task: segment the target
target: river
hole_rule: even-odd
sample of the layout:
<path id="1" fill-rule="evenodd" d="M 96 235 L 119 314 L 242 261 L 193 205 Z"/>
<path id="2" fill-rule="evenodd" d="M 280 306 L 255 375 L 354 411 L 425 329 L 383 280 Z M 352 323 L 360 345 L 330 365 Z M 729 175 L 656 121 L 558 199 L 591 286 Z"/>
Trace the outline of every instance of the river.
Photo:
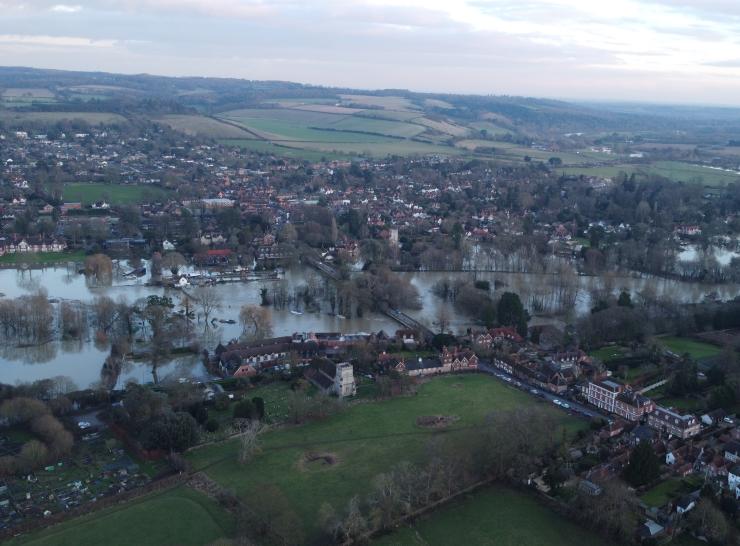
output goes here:
<path id="1" fill-rule="evenodd" d="M 0 347 L 0 382 L 12 384 L 63 375 L 69 377 L 81 388 L 93 385 L 100 379 L 100 369 L 109 351 L 109 347 L 97 347 L 91 339 L 72 342 L 51 342 L 39 347 L 22 348 Z M 132 302 L 150 295 L 167 295 L 178 301 L 180 290 L 146 286 L 146 278 L 138 279 L 127 278 L 119 273 L 131 269 L 123 263 L 110 286 L 104 287 L 89 286 L 84 276 L 64 267 L 30 270 L 0 269 L 0 293 L 9 298 L 30 294 L 44 287 L 51 299 L 89 301 L 101 295 Z M 578 277 L 571 278 L 575 314 L 586 314 L 591 306 L 591 295 L 594 290 L 608 290 L 616 294 L 625 288 L 635 295 L 647 289 L 658 297 L 666 296 L 682 303 L 701 302 L 707 293 L 715 293 L 722 301 L 740 296 L 740 284 L 709 285 L 654 278 L 616 277 Z M 327 331 L 342 332 L 394 332 L 399 326 L 383 314 L 366 312 L 362 318 L 353 317 L 343 318 L 329 314 L 324 304 L 321 312 L 302 312 L 270 308 L 274 336 L 289 335 L 295 332 Z M 218 342 L 224 342 L 239 337 L 238 315 L 241 305 L 260 303 L 260 288 L 276 281 L 218 284 L 215 288 L 221 296 L 224 305 L 215 315 L 217 319 L 238 321 L 234 324 L 217 323 L 215 328 L 209 328 L 202 345 L 212 350 Z M 556 277 L 552 275 L 519 273 L 477 273 L 474 278 L 489 281 L 497 294 L 506 291 L 517 292 L 530 310 L 545 304 L 553 305 L 551 295 Z M 471 273 L 416 272 L 403 273 L 418 290 L 421 297 L 422 309 L 408 312 L 411 316 L 433 328 L 439 308 L 446 304 L 431 292 L 435 283 L 444 278 L 473 277 Z M 157 369 L 160 380 L 192 376 L 200 377 L 206 374 L 198 355 L 189 355 L 177 358 Z M 128 362 L 118 381 L 119 386 L 128 380 L 151 381 L 151 367 L 144 362 Z M 316 272 L 303 266 L 298 266 L 286 272 L 285 282 L 289 290 L 305 283 L 308 278 L 321 283 Z M 474 325 L 466 316 L 448 307 L 452 331 L 459 333 Z M 533 324 L 548 322 L 562 323 L 563 316 L 545 307 L 533 320 Z M 195 328 L 206 330 L 202 323 Z"/>

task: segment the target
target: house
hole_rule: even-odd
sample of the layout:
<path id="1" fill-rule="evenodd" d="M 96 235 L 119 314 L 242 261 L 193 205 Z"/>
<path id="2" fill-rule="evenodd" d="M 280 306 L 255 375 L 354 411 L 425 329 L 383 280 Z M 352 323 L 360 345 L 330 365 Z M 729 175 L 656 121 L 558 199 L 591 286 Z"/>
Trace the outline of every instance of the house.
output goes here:
<path id="1" fill-rule="evenodd" d="M 49 239 L 39 236 L 29 237 L 19 239 L 12 239 L 0 238 L 0 255 L 8 253 L 29 253 L 52 252 L 60 252 L 66 250 L 67 246 L 65 242 L 54 239 Z"/>
<path id="2" fill-rule="evenodd" d="M 736 498 L 740 498 L 740 465 L 734 465 L 728 472 L 728 487 L 731 493 L 733 491 Z"/>
<path id="3" fill-rule="evenodd" d="M 356 387 L 352 365 L 346 362 L 337 364 L 325 359 L 319 362 L 317 366 L 307 369 L 304 375 L 308 379 L 326 394 L 333 394 L 341 398 L 356 395 Z"/>
<path id="4" fill-rule="evenodd" d="M 631 431 L 630 436 L 631 441 L 634 445 L 638 444 L 642 442 L 651 442 L 655 439 L 656 435 L 655 430 L 645 425 L 639 425 Z"/>
<path id="5" fill-rule="evenodd" d="M 724 451 L 724 458 L 728 461 L 732 463 L 740 463 L 740 442 L 736 441 L 729 441 L 725 446 Z"/>
<path id="6" fill-rule="evenodd" d="M 618 395 L 624 391 L 624 385 L 615 382 L 611 380 L 596 382 L 590 382 L 588 386 L 587 397 L 589 403 L 611 413 L 614 413 L 616 399 Z"/>
<path id="7" fill-rule="evenodd" d="M 474 333 L 471 334 L 471 340 L 473 344 L 481 347 L 488 348 L 495 344 L 498 345 L 505 342 L 519 343 L 523 343 L 524 340 L 513 327 L 500 327 L 498 328 L 493 328 L 486 331 Z"/>
<path id="8" fill-rule="evenodd" d="M 689 438 L 699 433 L 701 426 L 699 421 L 694 415 L 682 415 L 670 409 L 659 406 L 657 406 L 654 412 L 648 415 L 648 425 L 654 429 L 665 435 L 674 436 L 684 439 Z"/>
<path id="9" fill-rule="evenodd" d="M 589 496 L 597 496 L 601 495 L 603 491 L 602 487 L 588 480 L 579 480 L 578 486 L 578 490 L 584 493 Z"/>
<path id="10" fill-rule="evenodd" d="M 452 371 L 476 370 L 478 366 L 478 358 L 472 350 L 464 348 L 456 347 L 451 348 L 443 347 L 441 357 L 442 366 Z"/>
<path id="11" fill-rule="evenodd" d="M 626 419 L 633 422 L 641 420 L 645 416 L 655 410 L 656 404 L 648 398 L 630 389 L 628 389 L 618 394 L 615 399 L 613 412 Z"/>
<path id="12" fill-rule="evenodd" d="M 724 410 L 720 409 L 716 409 L 701 416 L 701 422 L 707 426 L 711 426 L 719 423 L 723 421 L 727 414 Z"/>
<path id="13" fill-rule="evenodd" d="M 696 506 L 696 497 L 693 495 L 684 495 L 677 501 L 675 506 L 677 514 L 683 514 L 688 512 Z"/>
<path id="14" fill-rule="evenodd" d="M 665 528 L 653 520 L 647 519 L 645 523 L 638 529 L 638 533 L 641 538 L 645 539 L 658 537 L 664 533 Z"/>
<path id="15" fill-rule="evenodd" d="M 398 363 L 395 369 L 401 373 L 405 373 L 410 376 L 421 376 L 441 374 L 449 372 L 449 369 L 445 370 L 440 359 L 432 357 L 430 358 L 425 358 L 419 357 L 416 359 L 412 359 L 408 361 L 404 360 Z"/>
<path id="16" fill-rule="evenodd" d="M 400 341 L 405 346 L 416 346 L 419 340 L 419 336 L 418 332 L 412 329 L 398 329 L 395 333 L 396 339 Z"/>

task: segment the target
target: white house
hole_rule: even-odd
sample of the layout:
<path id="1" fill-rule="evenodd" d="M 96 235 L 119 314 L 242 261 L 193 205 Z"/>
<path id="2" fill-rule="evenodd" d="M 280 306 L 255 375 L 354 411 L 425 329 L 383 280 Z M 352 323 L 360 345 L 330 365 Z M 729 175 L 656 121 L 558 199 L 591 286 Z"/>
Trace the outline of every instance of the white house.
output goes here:
<path id="1" fill-rule="evenodd" d="M 729 490 L 735 494 L 736 498 L 740 498 L 740 465 L 734 465 L 728 472 L 728 486 Z"/>

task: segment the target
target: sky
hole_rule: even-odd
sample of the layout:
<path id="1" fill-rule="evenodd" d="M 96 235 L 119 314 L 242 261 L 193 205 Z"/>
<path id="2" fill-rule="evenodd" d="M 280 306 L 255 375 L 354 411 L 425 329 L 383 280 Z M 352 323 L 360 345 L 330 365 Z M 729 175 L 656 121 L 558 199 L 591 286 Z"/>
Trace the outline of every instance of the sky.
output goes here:
<path id="1" fill-rule="evenodd" d="M 210 76 L 281 80 L 367 89 L 396 88 L 435 92 L 518 95 L 572 99 L 740 105 L 740 0 L 67 0 L 0 0 L 0 65 L 182 76 Z"/>

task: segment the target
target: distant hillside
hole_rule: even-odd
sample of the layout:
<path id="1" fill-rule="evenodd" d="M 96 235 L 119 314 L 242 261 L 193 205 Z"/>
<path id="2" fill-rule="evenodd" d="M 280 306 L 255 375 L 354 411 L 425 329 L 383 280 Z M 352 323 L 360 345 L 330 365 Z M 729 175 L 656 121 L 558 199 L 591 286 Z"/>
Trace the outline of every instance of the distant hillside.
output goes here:
<path id="1" fill-rule="evenodd" d="M 526 133 L 538 133 L 653 130 L 658 129 L 679 129 L 697 120 L 728 124 L 727 109 L 707 108 L 650 107 L 635 105 L 574 104 L 561 101 L 521 97 L 432 94 L 417 93 L 404 90 L 364 90 L 324 87 L 277 81 L 259 81 L 225 78 L 173 77 L 51 70 L 17 67 L 0 67 L 0 89 L 5 90 L 3 104 L 8 108 L 64 109 L 68 102 L 82 103 L 84 109 L 100 109 L 99 102 L 119 102 L 114 111 L 124 108 L 162 109 L 162 113 L 176 113 L 181 109 L 191 109 L 210 114 L 263 105 L 265 101 L 282 99 L 323 100 L 352 104 L 345 96 L 398 97 L 407 101 L 404 109 L 415 108 L 430 115 L 465 123 L 490 119 L 500 126 Z M 379 105 L 363 104 L 366 109 L 384 109 Z M 731 120 L 740 119 L 740 110 L 736 110 Z M 34 93 L 48 96 L 33 97 Z"/>

